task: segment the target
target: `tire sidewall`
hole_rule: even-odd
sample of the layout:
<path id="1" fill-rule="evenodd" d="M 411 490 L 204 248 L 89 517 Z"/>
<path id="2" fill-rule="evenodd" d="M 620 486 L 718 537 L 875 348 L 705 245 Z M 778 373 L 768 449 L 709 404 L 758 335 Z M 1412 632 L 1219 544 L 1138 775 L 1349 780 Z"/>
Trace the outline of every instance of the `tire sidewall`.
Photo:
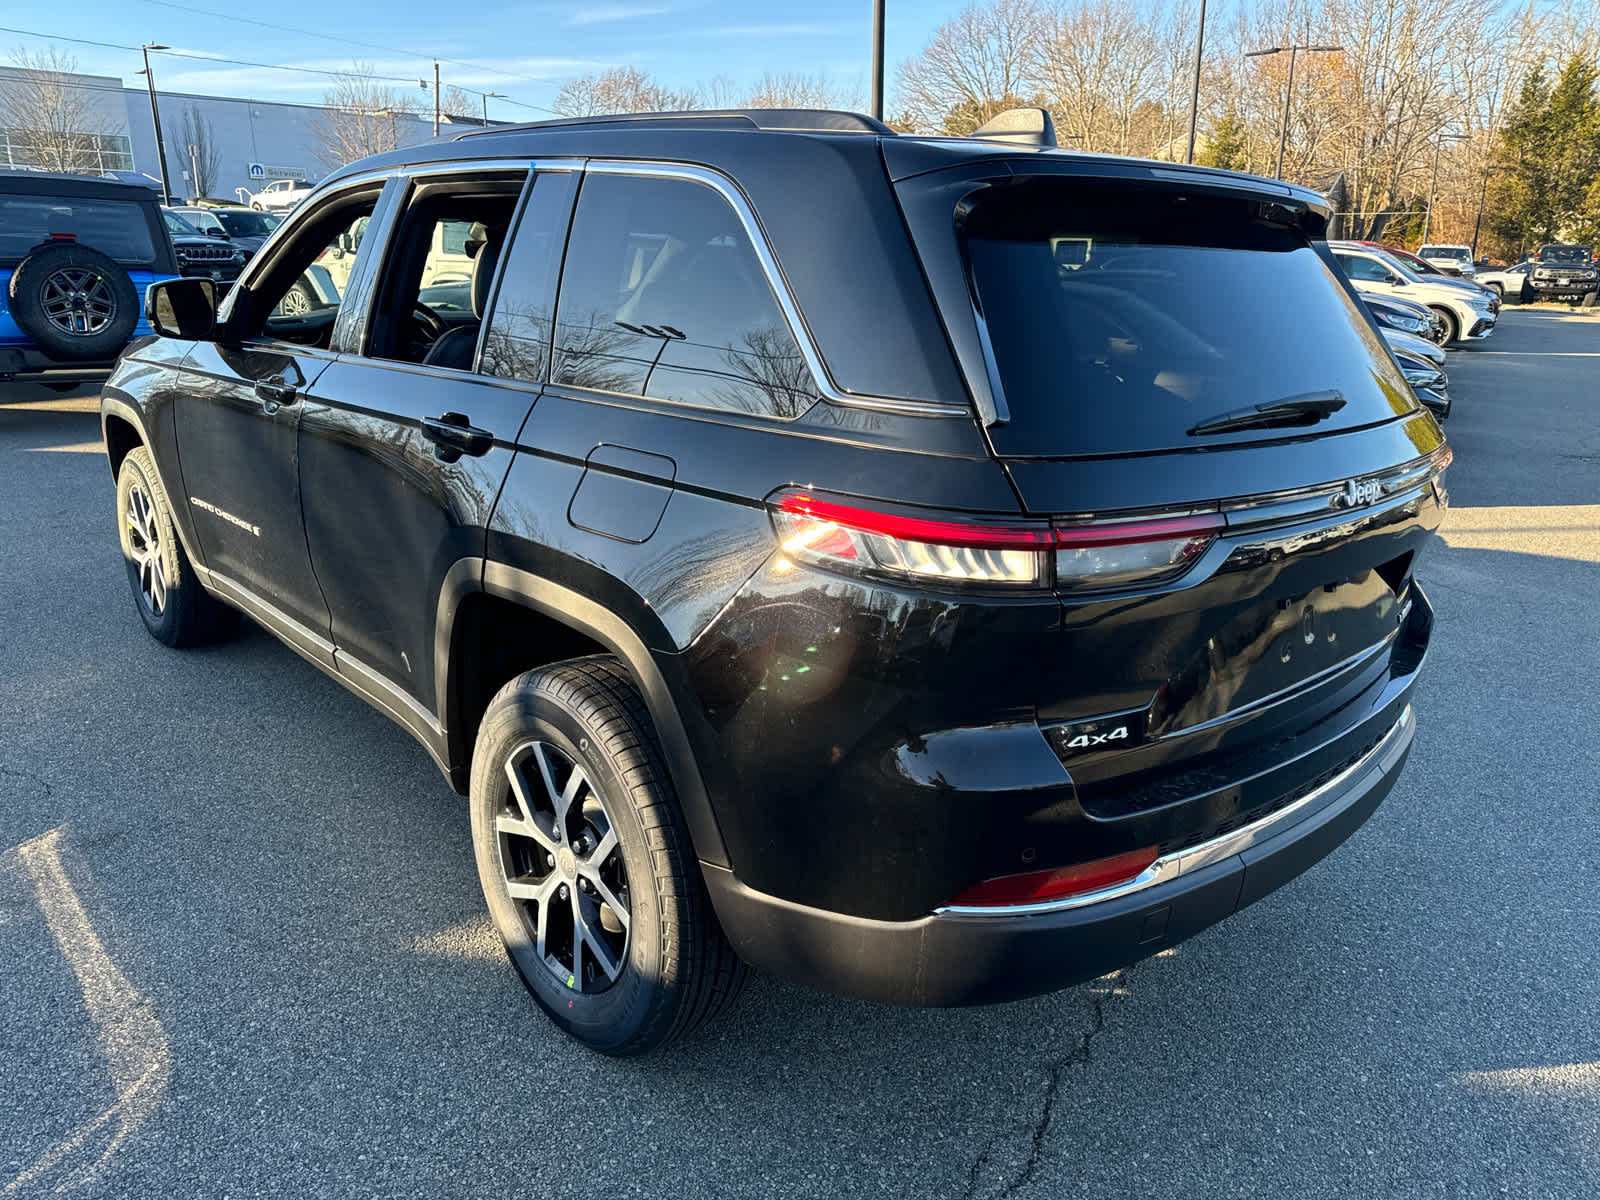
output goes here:
<path id="1" fill-rule="evenodd" d="M 8 286 L 10 312 L 20 328 L 51 356 L 67 360 L 97 360 L 115 357 L 132 335 L 139 319 L 138 293 L 127 271 L 96 249 L 75 244 L 61 244 L 36 250 L 21 262 L 12 275 Z M 43 287 L 58 270 L 78 267 L 96 271 L 108 282 L 116 307 L 106 329 L 92 335 L 74 336 L 56 327 L 43 312 Z"/>
<path id="2" fill-rule="evenodd" d="M 677 974 L 664 961 L 664 930 L 675 914 L 663 910 L 647 835 L 611 756 L 600 750 L 596 732 L 568 706 L 534 689 L 522 688 L 504 705 L 491 705 L 475 750 L 470 795 L 472 833 L 480 880 L 493 922 L 525 987 L 559 1026 L 601 1052 L 621 1048 L 640 1035 L 660 1006 L 664 977 Z M 529 740 L 549 741 L 581 765 L 600 794 L 616 831 L 630 892 L 630 923 L 626 966 L 618 981 L 602 992 L 588 996 L 566 988 L 540 960 L 519 906 L 505 893 L 494 819 L 507 792 L 505 766 L 514 751 Z"/>

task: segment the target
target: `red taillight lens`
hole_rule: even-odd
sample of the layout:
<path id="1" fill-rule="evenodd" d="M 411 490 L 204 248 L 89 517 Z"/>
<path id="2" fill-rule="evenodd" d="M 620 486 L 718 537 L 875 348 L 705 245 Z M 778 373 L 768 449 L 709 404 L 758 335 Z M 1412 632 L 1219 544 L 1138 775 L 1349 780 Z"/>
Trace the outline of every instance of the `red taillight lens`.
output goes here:
<path id="1" fill-rule="evenodd" d="M 990 879 L 960 893 L 948 903 L 954 907 L 989 907 L 1034 904 L 1057 900 L 1098 890 L 1134 879 L 1157 859 L 1156 847 L 1148 847 L 1127 853 L 1072 866 Z"/>
<path id="2" fill-rule="evenodd" d="M 785 492 L 776 500 L 774 519 L 784 551 L 797 559 L 827 565 L 877 570 L 893 574 L 952 583 L 1019 586 L 1047 584 L 1053 536 L 1049 526 L 1000 526 L 903 516 L 820 499 L 803 492 Z"/>
<path id="3" fill-rule="evenodd" d="M 835 568 L 878 571 L 901 576 L 959 584 L 1049 587 L 1053 584 L 1067 590 L 1107 589 L 1161 581 L 1183 574 L 1210 545 L 1225 523 L 1219 512 L 1051 527 L 1041 524 L 989 524 L 905 516 L 819 498 L 807 492 L 788 491 L 774 499 L 774 519 L 784 551 L 797 559 Z"/>
<path id="4" fill-rule="evenodd" d="M 1065 590 L 1095 590 L 1167 581 L 1185 573 L 1210 545 L 1226 523 L 1219 512 L 1061 527 L 1055 531 L 1059 549 L 1055 558 L 1057 585 Z"/>

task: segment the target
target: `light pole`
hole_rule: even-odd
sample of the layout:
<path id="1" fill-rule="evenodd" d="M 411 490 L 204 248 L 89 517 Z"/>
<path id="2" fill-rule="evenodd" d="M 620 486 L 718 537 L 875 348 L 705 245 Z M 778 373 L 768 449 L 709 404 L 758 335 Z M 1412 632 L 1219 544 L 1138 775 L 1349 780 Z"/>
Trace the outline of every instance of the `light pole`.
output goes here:
<path id="1" fill-rule="evenodd" d="M 159 164 L 164 204 L 170 204 L 172 199 L 162 130 L 160 121 L 156 90 L 148 56 L 151 50 L 159 51 L 169 49 L 165 44 L 142 44 L 144 68 L 141 73 L 146 76 Z"/>
<path id="2" fill-rule="evenodd" d="M 488 110 L 487 103 L 490 98 L 506 98 L 505 94 L 490 92 L 482 93 L 483 113 L 483 119 L 484 127 L 487 128 L 489 124 Z"/>
<path id="3" fill-rule="evenodd" d="M 1186 163 L 1192 164 L 1194 160 L 1197 127 L 1198 95 L 1200 84 L 1206 13 L 1206 0 L 1201 0 L 1199 12 L 1199 25 L 1196 43 L 1188 143 Z"/>
<path id="4" fill-rule="evenodd" d="M 441 119 L 440 68 L 436 59 L 433 65 L 433 94 L 434 104 L 433 127 L 433 137 L 438 138 Z"/>
<path id="5" fill-rule="evenodd" d="M 884 44 L 885 0 L 874 0 L 873 9 L 872 59 L 871 68 L 871 116 L 879 120 L 883 118 L 884 74 Z"/>
<path id="6" fill-rule="evenodd" d="M 1296 56 L 1300 52 L 1342 52 L 1342 47 L 1335 45 L 1320 45 L 1299 44 L 1286 47 L 1274 47 L 1246 53 L 1245 57 L 1250 58 L 1271 56 L 1287 51 L 1291 56 L 1284 105 L 1275 177 L 1283 178 L 1283 161 L 1285 150 L 1290 109 L 1292 99 Z"/>
<path id="7" fill-rule="evenodd" d="M 1454 141 L 1467 140 L 1465 135 L 1440 134 L 1437 139 L 1430 178 L 1430 186 L 1421 243 L 1427 244 L 1432 212 L 1434 207 L 1438 167 L 1442 145 L 1445 141 Z"/>
<path id="8" fill-rule="evenodd" d="M 1487 182 L 1490 175 L 1495 172 L 1513 171 L 1515 168 L 1508 166 L 1489 166 L 1484 169 L 1479 204 L 1477 210 L 1470 253 L 1475 263 L 1477 259 L 1478 244 L 1482 217 L 1486 201 Z"/>

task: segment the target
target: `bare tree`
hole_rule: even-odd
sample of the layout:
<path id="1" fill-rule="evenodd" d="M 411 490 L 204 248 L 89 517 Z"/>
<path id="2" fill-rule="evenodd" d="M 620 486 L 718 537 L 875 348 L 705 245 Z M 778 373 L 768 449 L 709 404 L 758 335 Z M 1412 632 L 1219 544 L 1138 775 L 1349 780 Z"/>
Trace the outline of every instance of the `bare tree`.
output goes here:
<path id="1" fill-rule="evenodd" d="M 221 153 L 210 121 L 201 114 L 196 106 L 190 105 L 184 112 L 181 124 L 182 151 L 190 168 L 192 194 L 198 198 L 211 195 L 220 169 Z"/>
<path id="2" fill-rule="evenodd" d="M 677 111 L 697 108 L 699 99 L 693 90 L 672 90 L 634 67 L 615 67 L 602 72 L 569 80 L 560 90 L 554 102 L 554 109 L 563 116 L 583 116 L 638 112 Z"/>
<path id="3" fill-rule="evenodd" d="M 94 134 L 90 132 L 93 105 L 90 93 L 70 78 L 77 68 L 77 59 L 53 47 L 34 52 L 20 47 L 9 56 L 16 70 L 0 80 L 0 108 L 14 144 L 21 144 L 32 165 L 63 172 L 99 169 Z"/>
<path id="4" fill-rule="evenodd" d="M 456 85 L 443 85 L 441 96 L 441 111 L 444 116 L 453 120 L 458 119 L 475 123 L 482 123 L 482 102 L 481 95 L 470 92 Z"/>
<path id="5" fill-rule="evenodd" d="M 834 83 L 824 74 L 810 75 L 798 72 L 768 71 L 757 81 L 754 89 L 744 100 L 744 107 L 759 108 L 844 109 L 856 106 L 856 98 Z"/>
<path id="6" fill-rule="evenodd" d="M 327 166 L 336 167 L 358 158 L 395 149 L 401 145 L 400 130 L 419 111 L 420 105 L 415 95 L 379 83 L 370 64 L 356 62 L 351 71 L 337 77 L 336 84 L 324 93 L 324 111 L 312 124 L 312 132 L 321 144 L 319 154 Z"/>
<path id="7" fill-rule="evenodd" d="M 1045 29 L 1045 17 L 1034 0 L 993 0 L 988 5 L 969 7 L 938 29 L 924 50 L 899 68 L 897 106 L 912 115 L 922 129 L 943 130 L 947 117 L 959 110 L 976 111 L 1004 97 L 1032 95 L 1036 90 L 1034 74 L 1038 48 Z"/>

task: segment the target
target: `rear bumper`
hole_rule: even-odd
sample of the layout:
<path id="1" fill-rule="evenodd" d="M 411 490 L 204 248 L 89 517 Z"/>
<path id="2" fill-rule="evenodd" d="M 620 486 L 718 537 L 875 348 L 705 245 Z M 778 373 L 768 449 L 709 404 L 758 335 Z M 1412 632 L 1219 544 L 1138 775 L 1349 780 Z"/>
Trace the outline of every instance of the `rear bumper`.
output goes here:
<path id="1" fill-rule="evenodd" d="M 1136 879 L 1098 893 L 1030 910 L 960 911 L 945 909 L 911 923 L 875 921 L 802 906 L 751 890 L 726 869 L 709 867 L 704 870 L 714 907 L 735 949 L 753 965 L 824 989 L 881 1002 L 922 1006 L 953 1006 L 1008 1001 L 1053 991 L 1092 979 L 1146 957 L 1202 931 L 1296 877 L 1337 847 L 1373 813 L 1392 787 L 1408 756 L 1416 724 L 1409 702 L 1388 732 L 1359 762 L 1289 808 L 1216 839 L 1161 858 Z"/>

